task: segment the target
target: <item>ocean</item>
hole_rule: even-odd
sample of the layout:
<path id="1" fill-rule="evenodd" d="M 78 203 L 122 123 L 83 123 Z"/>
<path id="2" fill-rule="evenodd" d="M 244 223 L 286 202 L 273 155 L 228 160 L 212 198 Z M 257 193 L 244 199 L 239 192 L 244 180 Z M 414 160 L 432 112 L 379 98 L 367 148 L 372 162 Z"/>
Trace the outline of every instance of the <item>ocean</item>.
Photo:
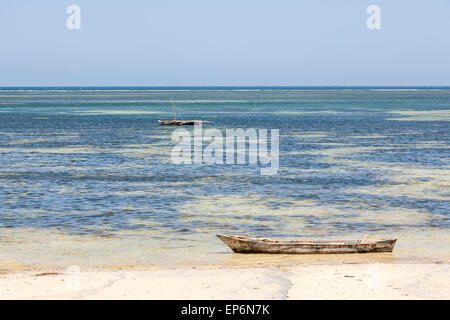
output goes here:
<path id="1" fill-rule="evenodd" d="M 78 265 L 84 268 L 170 266 L 182 264 L 283 264 L 345 260 L 398 261 L 450 261 L 450 87 L 78 87 L 0 88 L 0 89 L 0 270 L 18 270 L 50 266 L 63 267 Z M 171 98 L 184 119 L 198 119 L 212 121 L 203 125 L 203 129 L 279 129 L 279 169 L 276 175 L 261 175 L 259 164 L 176 164 L 170 159 L 174 145 L 170 135 L 180 127 L 160 126 L 156 120 L 173 120 Z M 313 239 L 399 237 L 394 253 L 344 256 L 283 256 L 234 254 L 216 238 L 215 234 L 232 234 L 291 239 Z"/>

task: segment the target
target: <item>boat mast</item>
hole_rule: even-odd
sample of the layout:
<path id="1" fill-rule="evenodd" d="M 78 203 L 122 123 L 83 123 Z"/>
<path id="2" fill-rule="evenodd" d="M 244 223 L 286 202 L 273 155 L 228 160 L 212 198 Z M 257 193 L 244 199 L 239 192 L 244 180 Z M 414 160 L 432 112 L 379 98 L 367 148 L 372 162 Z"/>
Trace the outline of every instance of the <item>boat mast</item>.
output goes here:
<path id="1" fill-rule="evenodd" d="M 172 106 L 172 110 L 174 115 L 174 119 L 176 122 L 176 116 L 175 107 L 171 97 L 170 96 L 170 101 Z"/>

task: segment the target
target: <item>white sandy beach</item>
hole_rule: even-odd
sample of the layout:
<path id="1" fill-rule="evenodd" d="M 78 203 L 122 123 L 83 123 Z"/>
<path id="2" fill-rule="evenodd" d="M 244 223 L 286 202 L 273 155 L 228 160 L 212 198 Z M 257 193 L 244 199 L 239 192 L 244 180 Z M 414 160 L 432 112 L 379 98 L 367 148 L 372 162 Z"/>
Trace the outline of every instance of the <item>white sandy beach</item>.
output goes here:
<path id="1" fill-rule="evenodd" d="M 450 264 L 444 263 L 403 264 L 385 263 L 343 263 L 324 265 L 307 265 L 283 267 L 238 268 L 212 267 L 187 267 L 168 269 L 134 270 L 82 271 L 78 273 L 68 272 L 17 272 L 0 274 L 0 299 L 450 299 Z"/>

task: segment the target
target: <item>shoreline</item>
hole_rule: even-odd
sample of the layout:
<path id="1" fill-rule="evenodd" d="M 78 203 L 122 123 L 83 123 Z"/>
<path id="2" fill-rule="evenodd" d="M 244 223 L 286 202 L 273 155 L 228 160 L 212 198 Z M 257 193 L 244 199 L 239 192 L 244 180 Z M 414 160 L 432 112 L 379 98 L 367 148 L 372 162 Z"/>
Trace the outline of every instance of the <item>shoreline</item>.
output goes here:
<path id="1" fill-rule="evenodd" d="M 446 262 L 423 263 L 359 262 L 344 262 L 328 264 L 313 264 L 248 267 L 238 266 L 200 266 L 154 267 L 143 269 L 133 269 L 125 268 L 113 270 L 76 269 L 61 271 L 49 268 L 38 271 L 17 271 L 0 273 L 0 299 L 168 299 L 172 300 L 187 299 L 193 300 L 204 299 L 210 300 L 223 299 L 235 300 L 240 299 L 274 299 L 278 300 L 293 299 L 450 299 L 450 263 Z"/>
<path id="2" fill-rule="evenodd" d="M 85 272 L 139 271 L 147 271 L 181 269 L 247 269 L 270 268 L 292 268 L 310 266 L 353 265 L 385 264 L 394 265 L 424 265 L 443 264 L 450 265 L 450 260 L 447 256 L 425 257 L 397 257 L 391 252 L 381 253 L 322 254 L 266 254 L 262 253 L 256 254 L 234 253 L 223 255 L 222 259 L 211 262 L 193 260 L 181 262 L 177 261 L 168 262 L 154 261 L 153 263 L 136 261 L 104 263 L 96 264 L 83 262 L 77 263 L 72 262 L 70 263 L 30 263 L 13 260 L 4 260 L 0 265 L 0 275 L 24 273 L 53 273 L 64 274 L 68 268 L 75 267 Z"/>

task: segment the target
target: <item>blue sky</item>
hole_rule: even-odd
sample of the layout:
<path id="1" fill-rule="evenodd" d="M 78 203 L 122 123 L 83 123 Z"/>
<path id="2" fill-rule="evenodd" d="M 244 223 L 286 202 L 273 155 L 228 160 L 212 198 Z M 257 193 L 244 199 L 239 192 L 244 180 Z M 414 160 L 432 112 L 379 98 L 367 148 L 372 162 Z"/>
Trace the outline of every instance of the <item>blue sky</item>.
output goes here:
<path id="1" fill-rule="evenodd" d="M 0 86 L 29 86 L 150 85 L 365 85 L 450 85 L 450 0 L 395 0 L 339 0 L 193 0 L 135 1 L 77 0 L 68 1 L 54 0 L 2 0 L 0 4 Z M 367 15 L 366 8 L 373 3 L 381 8 L 381 30 L 369 30 L 366 26 Z M 81 8 L 81 30 L 68 30 L 66 8 L 73 3 Z"/>

